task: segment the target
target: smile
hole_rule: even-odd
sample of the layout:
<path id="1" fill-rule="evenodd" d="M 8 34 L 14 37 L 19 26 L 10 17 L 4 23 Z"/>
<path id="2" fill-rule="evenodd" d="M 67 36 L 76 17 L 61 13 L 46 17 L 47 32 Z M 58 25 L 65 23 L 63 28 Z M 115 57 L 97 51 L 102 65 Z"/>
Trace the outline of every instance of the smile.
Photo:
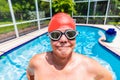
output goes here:
<path id="1" fill-rule="evenodd" d="M 68 46 L 59 46 L 56 48 L 61 49 L 65 49 L 70 47 Z"/>

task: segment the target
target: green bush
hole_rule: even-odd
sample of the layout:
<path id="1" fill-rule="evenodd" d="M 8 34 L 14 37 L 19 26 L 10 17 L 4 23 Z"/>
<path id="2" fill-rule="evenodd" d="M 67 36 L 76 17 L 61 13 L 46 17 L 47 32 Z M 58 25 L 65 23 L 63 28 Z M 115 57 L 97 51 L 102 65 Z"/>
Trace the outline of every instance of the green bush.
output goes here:
<path id="1" fill-rule="evenodd" d="M 73 0 L 52 0 L 52 1 L 53 14 L 60 12 L 64 12 L 69 14 L 72 15 L 72 11 L 74 13 L 76 13 L 75 7 L 74 9 L 75 4 Z"/>

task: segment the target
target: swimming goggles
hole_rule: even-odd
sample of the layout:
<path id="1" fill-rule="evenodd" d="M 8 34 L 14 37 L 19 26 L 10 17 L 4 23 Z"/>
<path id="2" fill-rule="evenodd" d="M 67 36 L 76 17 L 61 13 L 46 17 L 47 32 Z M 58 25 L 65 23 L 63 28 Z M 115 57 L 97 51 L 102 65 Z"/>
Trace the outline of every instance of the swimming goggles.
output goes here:
<path id="1" fill-rule="evenodd" d="M 78 33 L 76 30 L 73 30 L 69 29 L 64 32 L 62 32 L 58 30 L 53 31 L 48 33 L 48 37 L 49 36 L 51 40 L 55 41 L 59 40 L 62 36 L 63 35 L 65 35 L 67 39 L 72 40 L 74 40 L 76 37 Z"/>

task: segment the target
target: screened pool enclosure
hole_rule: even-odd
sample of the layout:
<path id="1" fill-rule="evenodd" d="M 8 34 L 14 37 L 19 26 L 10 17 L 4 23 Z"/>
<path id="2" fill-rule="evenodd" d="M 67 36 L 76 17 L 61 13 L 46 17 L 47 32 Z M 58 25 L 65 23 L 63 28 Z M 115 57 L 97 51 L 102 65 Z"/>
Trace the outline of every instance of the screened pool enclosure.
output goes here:
<path id="1" fill-rule="evenodd" d="M 27 34 L 33 31 L 39 30 L 47 26 L 53 14 L 52 7 L 52 0 L 24 0 L 20 1 L 16 0 L 0 0 L 0 43 L 1 43 L 8 40 L 19 37 L 23 35 Z M 72 12 L 72 16 L 76 21 L 76 23 L 87 24 L 101 24 L 105 25 L 107 24 L 116 25 L 120 25 L 120 1 L 118 0 L 74 0 L 75 4 L 76 4 L 75 6 L 76 14 L 73 14 Z"/>

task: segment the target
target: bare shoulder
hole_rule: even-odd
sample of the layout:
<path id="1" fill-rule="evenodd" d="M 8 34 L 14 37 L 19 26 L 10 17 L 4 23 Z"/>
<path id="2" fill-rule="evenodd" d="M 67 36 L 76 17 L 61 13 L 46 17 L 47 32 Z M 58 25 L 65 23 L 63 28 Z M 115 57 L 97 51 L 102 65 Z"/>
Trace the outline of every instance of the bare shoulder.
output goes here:
<path id="1" fill-rule="evenodd" d="M 81 66 L 81 63 L 88 71 L 98 73 L 101 71 L 106 71 L 106 67 L 105 69 L 100 63 L 93 59 L 87 56 L 81 54 L 77 54 L 78 56 L 78 58 Z"/>
<path id="2" fill-rule="evenodd" d="M 93 59 L 82 54 L 80 54 L 76 53 L 75 56 L 77 59 L 87 64 L 87 63 L 91 63 L 95 62 L 95 63 L 97 62 Z"/>
<path id="3" fill-rule="evenodd" d="M 81 64 L 85 67 L 83 68 L 87 68 L 85 69 L 91 74 L 97 75 L 96 76 L 96 78 L 95 76 L 96 80 L 102 80 L 100 79 L 107 80 L 112 80 L 112 74 L 109 72 L 111 71 L 109 71 L 98 62 L 95 60 L 91 58 L 84 55 L 80 55 L 82 54 L 78 55 L 78 56 L 80 60 L 80 64 L 81 62 L 80 66 Z"/>
<path id="4" fill-rule="evenodd" d="M 95 60 L 87 56 L 81 54 L 77 54 L 75 55 L 79 58 L 76 59 L 80 59 L 78 60 L 86 65 L 88 65 L 88 67 L 95 67 L 95 65 L 98 66 L 96 65 L 102 66 L 99 64 L 100 63 Z"/>
<path id="5" fill-rule="evenodd" d="M 43 58 L 46 53 L 39 53 L 41 54 L 37 54 L 32 57 L 31 60 L 32 61 Z"/>
<path id="6" fill-rule="evenodd" d="M 38 65 L 42 62 L 44 61 L 45 57 L 45 55 L 48 53 L 46 52 L 44 53 L 37 54 L 35 55 L 31 58 L 29 63 L 30 67 L 34 67 Z"/>

